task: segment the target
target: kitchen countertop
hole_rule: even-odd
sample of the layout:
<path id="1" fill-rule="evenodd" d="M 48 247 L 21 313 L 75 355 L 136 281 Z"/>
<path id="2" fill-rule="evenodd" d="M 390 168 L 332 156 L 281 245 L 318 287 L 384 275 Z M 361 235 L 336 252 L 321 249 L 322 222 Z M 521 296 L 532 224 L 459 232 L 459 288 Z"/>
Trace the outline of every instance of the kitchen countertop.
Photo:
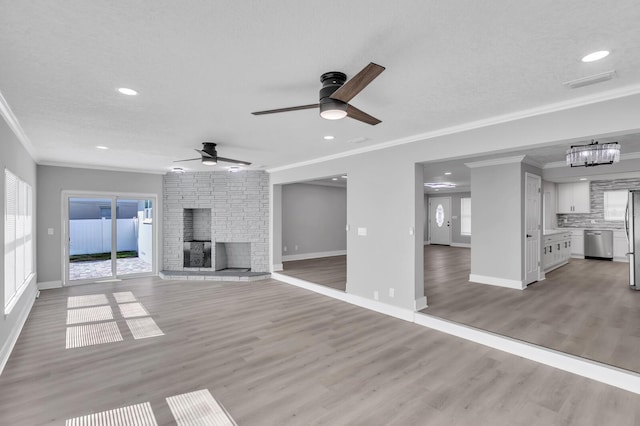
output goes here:
<path id="1" fill-rule="evenodd" d="M 571 232 L 572 230 L 573 229 L 565 228 L 563 229 L 545 229 L 543 233 L 543 236 L 548 236 L 562 233 Z"/>

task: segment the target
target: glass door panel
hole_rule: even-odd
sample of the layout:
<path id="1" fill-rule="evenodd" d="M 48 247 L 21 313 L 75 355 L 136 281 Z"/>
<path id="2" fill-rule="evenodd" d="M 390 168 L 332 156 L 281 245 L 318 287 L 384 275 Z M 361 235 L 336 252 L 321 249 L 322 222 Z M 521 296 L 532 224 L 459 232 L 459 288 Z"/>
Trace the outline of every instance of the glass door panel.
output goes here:
<path id="1" fill-rule="evenodd" d="M 112 220 L 112 208 L 113 204 L 111 198 L 91 198 L 69 197 L 68 211 L 69 219 L 68 263 L 69 281 L 75 282 L 87 281 L 114 277 L 114 268 L 112 244 L 113 239 Z"/>
<path id="2" fill-rule="evenodd" d="M 118 276 L 153 272 L 153 203 L 151 199 L 133 199 L 117 198 L 117 238 L 116 272 Z"/>

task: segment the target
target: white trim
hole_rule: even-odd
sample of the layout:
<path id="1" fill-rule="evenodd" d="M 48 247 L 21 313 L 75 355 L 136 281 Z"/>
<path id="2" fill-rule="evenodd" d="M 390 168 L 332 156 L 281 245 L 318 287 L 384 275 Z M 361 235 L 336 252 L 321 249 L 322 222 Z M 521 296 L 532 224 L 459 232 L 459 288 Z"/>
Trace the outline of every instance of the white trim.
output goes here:
<path id="1" fill-rule="evenodd" d="M 98 170 L 111 171 L 132 173 L 143 174 L 147 174 L 164 175 L 172 172 L 169 170 L 165 170 L 161 171 L 157 170 L 146 170 L 125 168 L 108 166 L 98 165 L 93 166 L 93 164 L 89 169 L 85 163 L 60 162 L 50 161 L 41 161 L 37 164 L 44 166 L 62 167 L 79 169 Z"/>
<path id="2" fill-rule="evenodd" d="M 519 156 L 514 156 L 499 158 L 478 161 L 466 163 L 464 163 L 466 167 L 471 168 L 476 168 L 514 163 L 520 163 L 524 161 L 526 155 L 517 155 Z"/>
<path id="3" fill-rule="evenodd" d="M 430 329 L 435 330 L 505 352 L 580 376 L 638 394 L 640 394 L 640 374 L 601 363 L 532 344 L 465 325 L 449 321 L 429 315 L 375 301 L 320 285 L 284 275 L 275 273 L 272 278 L 288 284 L 307 289 L 314 292 L 397 318 L 405 320 Z M 422 298 L 416 301 L 417 306 Z"/>
<path id="4" fill-rule="evenodd" d="M 518 356 L 555 368 L 635 393 L 640 395 L 640 374 L 557 351 L 468 326 L 463 325 L 420 313 L 416 313 L 414 323 L 471 341 Z"/>
<path id="5" fill-rule="evenodd" d="M 272 273 L 272 278 L 282 282 L 302 288 L 361 307 L 377 312 L 407 321 L 413 322 L 413 316 L 414 312 L 408 309 L 402 308 L 348 293 L 328 287 L 322 285 L 316 284 L 293 277 L 277 273 Z"/>
<path id="6" fill-rule="evenodd" d="M 13 113 L 9 105 L 0 91 L 0 114 L 4 119 L 9 127 L 31 157 L 37 164 L 37 154 L 33 145 L 21 126 L 18 120 Z"/>
<path id="7" fill-rule="evenodd" d="M 272 267 L 271 272 L 278 272 L 283 270 L 283 264 L 281 263 L 279 264 L 273 264 Z"/>
<path id="8" fill-rule="evenodd" d="M 516 280 L 507 279 L 495 277 L 485 276 L 474 274 L 469 274 L 469 281 L 482 284 L 486 284 L 491 285 L 515 289 L 522 290 L 527 287 L 525 286 L 522 281 Z"/>
<path id="9" fill-rule="evenodd" d="M 428 297 L 424 296 L 417 299 L 414 302 L 414 311 L 419 311 L 426 308 L 427 306 L 427 298 Z"/>
<path id="10" fill-rule="evenodd" d="M 0 376 L 9 358 L 21 332 L 28 317 L 36 298 L 37 293 L 38 291 L 36 286 L 33 286 L 31 293 L 29 296 L 30 300 L 25 306 L 21 312 L 16 315 L 16 322 L 4 344 L 0 349 Z M 25 291 L 24 295 L 29 293 Z"/>
<path id="11" fill-rule="evenodd" d="M 272 173 L 351 156 L 392 147 L 430 139 L 485 127 L 565 110 L 629 96 L 640 93 L 640 84 L 636 84 L 568 100 L 510 113 L 440 129 L 362 148 L 352 150 L 287 165 L 266 169 L 266 173 Z"/>
<path id="12" fill-rule="evenodd" d="M 471 248 L 471 244 L 469 243 L 453 243 L 453 241 L 450 245 L 450 246 L 455 247 Z"/>
<path id="13" fill-rule="evenodd" d="M 430 240 L 426 240 L 425 242 L 424 240 L 424 245 L 430 245 L 431 244 Z"/>
<path id="14" fill-rule="evenodd" d="M 61 280 L 57 280 L 55 281 L 39 282 L 38 281 L 37 286 L 39 290 L 45 290 L 57 288 L 61 288 L 63 287 L 62 282 Z"/>
<path id="15" fill-rule="evenodd" d="M 348 254 L 346 250 L 339 250 L 335 251 L 329 251 L 323 252 L 309 253 L 289 255 L 282 255 L 282 261 L 288 261 L 301 260 L 330 257 L 344 255 Z"/>

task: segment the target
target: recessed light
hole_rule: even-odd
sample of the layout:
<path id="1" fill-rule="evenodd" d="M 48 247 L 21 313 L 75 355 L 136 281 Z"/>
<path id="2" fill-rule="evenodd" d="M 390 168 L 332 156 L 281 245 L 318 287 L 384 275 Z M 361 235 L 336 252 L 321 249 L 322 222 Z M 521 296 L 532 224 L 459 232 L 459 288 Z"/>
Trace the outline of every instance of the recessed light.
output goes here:
<path id="1" fill-rule="evenodd" d="M 107 150 L 110 148 L 106 146 L 104 146 L 98 145 L 100 146 L 95 146 L 96 149 Z"/>
<path id="2" fill-rule="evenodd" d="M 584 181 L 588 180 L 588 179 L 584 177 L 579 179 L 580 181 Z"/>
<path id="3" fill-rule="evenodd" d="M 236 173 L 242 170 L 243 169 L 239 166 L 230 166 L 229 168 L 228 166 L 228 171 L 234 173 Z"/>
<path id="4" fill-rule="evenodd" d="M 339 178 L 336 177 L 332 178 L 332 181 L 337 181 L 338 179 Z"/>
<path id="5" fill-rule="evenodd" d="M 582 62 L 592 62 L 597 61 L 604 58 L 608 56 L 610 52 L 605 50 L 601 50 L 603 51 L 598 51 L 591 53 L 587 55 L 582 58 Z"/>
<path id="6" fill-rule="evenodd" d="M 435 189 L 435 191 L 439 191 L 439 189 Z"/>
<path id="7" fill-rule="evenodd" d="M 335 137 L 331 135 L 327 135 L 323 137 L 325 138 L 323 139 L 328 140 L 333 140 Z"/>
<path id="8" fill-rule="evenodd" d="M 170 170 L 174 173 L 180 174 L 185 173 L 185 170 L 182 168 L 178 167 L 174 167 Z"/>
<path id="9" fill-rule="evenodd" d="M 451 172 L 444 172 L 444 175 L 450 175 L 453 173 Z"/>
<path id="10" fill-rule="evenodd" d="M 347 175 L 342 175 L 341 178 L 346 179 L 347 179 Z"/>
<path id="11" fill-rule="evenodd" d="M 135 90 L 128 88 L 126 88 L 122 87 L 124 88 L 120 88 L 116 89 L 122 94 L 130 96 L 134 96 L 138 94 L 139 93 Z"/>

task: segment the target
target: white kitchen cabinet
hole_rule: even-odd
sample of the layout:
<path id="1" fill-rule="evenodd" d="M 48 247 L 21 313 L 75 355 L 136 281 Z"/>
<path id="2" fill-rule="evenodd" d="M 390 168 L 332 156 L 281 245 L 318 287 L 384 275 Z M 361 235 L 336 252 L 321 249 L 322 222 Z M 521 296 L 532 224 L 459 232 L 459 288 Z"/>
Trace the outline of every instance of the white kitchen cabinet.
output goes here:
<path id="1" fill-rule="evenodd" d="M 613 237 L 613 261 L 628 262 L 627 252 L 629 251 L 627 238 L 624 230 L 614 230 Z"/>
<path id="2" fill-rule="evenodd" d="M 590 182 L 578 182 L 576 183 L 560 183 L 557 187 L 557 213 L 567 214 L 578 213 L 590 213 Z"/>
<path id="3" fill-rule="evenodd" d="M 571 234 L 570 230 L 565 232 L 560 232 L 549 235 L 545 235 L 543 238 L 543 269 L 547 272 L 567 264 L 571 254 Z"/>
<path id="4" fill-rule="evenodd" d="M 584 229 L 576 229 L 571 231 L 571 257 L 584 258 Z"/>

